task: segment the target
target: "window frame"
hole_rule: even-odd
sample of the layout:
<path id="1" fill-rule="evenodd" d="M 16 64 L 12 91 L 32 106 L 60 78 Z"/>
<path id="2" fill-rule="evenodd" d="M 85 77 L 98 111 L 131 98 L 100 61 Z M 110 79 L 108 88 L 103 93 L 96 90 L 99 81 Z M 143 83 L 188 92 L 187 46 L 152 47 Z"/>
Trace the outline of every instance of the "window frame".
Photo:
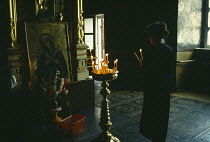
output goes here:
<path id="1" fill-rule="evenodd" d="M 203 0 L 202 3 L 202 18 L 201 22 L 202 20 L 201 25 L 201 34 L 200 38 L 201 36 L 200 41 L 201 39 L 200 43 L 200 47 L 203 48 L 210 48 L 210 45 L 207 45 L 207 38 L 209 38 L 210 38 L 210 37 L 208 37 L 208 32 L 210 32 L 210 25 L 208 25 L 208 21 L 209 20 L 208 18 L 208 14 L 210 14 L 209 0 Z"/>

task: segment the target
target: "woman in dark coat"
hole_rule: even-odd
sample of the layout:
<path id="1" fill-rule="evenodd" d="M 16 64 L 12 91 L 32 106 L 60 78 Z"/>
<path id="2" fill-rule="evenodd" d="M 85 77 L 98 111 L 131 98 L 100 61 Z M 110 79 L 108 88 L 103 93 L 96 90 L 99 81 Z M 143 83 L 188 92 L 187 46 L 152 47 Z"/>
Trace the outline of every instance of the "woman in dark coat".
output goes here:
<path id="1" fill-rule="evenodd" d="M 163 42 L 165 37 L 167 37 L 169 33 L 167 26 L 164 22 L 158 21 L 158 22 L 151 24 L 147 26 L 145 31 L 147 35 L 151 45 L 150 47 L 143 49 L 143 61 L 142 65 L 143 79 L 143 89 L 144 97 L 142 113 L 140 121 L 140 133 L 146 137 L 154 142 L 165 142 L 167 134 L 169 116 L 170 102 L 170 86 L 172 65 L 174 60 L 174 54 L 171 47 L 167 45 Z"/>

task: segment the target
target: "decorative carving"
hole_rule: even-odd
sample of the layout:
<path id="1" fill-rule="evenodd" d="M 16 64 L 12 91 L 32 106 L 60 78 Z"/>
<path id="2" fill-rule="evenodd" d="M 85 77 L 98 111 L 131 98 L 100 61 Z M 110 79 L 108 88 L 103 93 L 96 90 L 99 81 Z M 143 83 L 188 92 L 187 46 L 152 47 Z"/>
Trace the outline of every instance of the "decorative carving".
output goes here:
<path id="1" fill-rule="evenodd" d="M 64 0 L 60 0 L 60 4 L 61 2 L 60 7 L 60 12 L 63 12 L 64 8 Z"/>
<path id="2" fill-rule="evenodd" d="M 35 6 L 36 12 L 36 18 L 41 21 L 55 21 L 55 4 L 54 0 L 36 0 Z"/>
<path id="3" fill-rule="evenodd" d="M 48 10 L 47 1 L 48 0 L 38 0 L 38 4 L 39 10 L 47 11 Z"/>
<path id="4" fill-rule="evenodd" d="M 10 31 L 11 42 L 11 46 L 14 47 L 15 47 L 16 38 L 15 37 L 15 30 L 16 32 L 15 23 L 13 17 L 10 17 L 10 27 L 11 33 Z"/>
<path id="5" fill-rule="evenodd" d="M 78 43 L 80 44 L 84 44 L 84 32 L 83 28 L 84 24 L 84 20 L 83 15 L 82 15 L 84 11 L 83 10 L 82 6 L 83 6 L 82 4 L 82 0 L 77 0 L 78 14 L 78 21 L 77 25 L 78 33 Z"/>
<path id="6" fill-rule="evenodd" d="M 59 21 L 60 23 L 63 19 L 64 5 L 64 0 L 60 0 L 60 16 Z"/>
<path id="7" fill-rule="evenodd" d="M 63 18 L 64 8 L 64 0 L 55 0 L 55 20 L 59 22 L 62 22 L 64 17 Z"/>
<path id="8" fill-rule="evenodd" d="M 85 59 L 78 59 L 78 69 L 77 67 L 78 73 L 81 72 L 85 72 L 87 69 L 87 60 Z"/>
<path id="9" fill-rule="evenodd" d="M 13 47 L 15 47 L 16 39 L 17 39 L 16 34 L 17 36 L 16 31 L 17 16 L 16 7 L 16 0 L 11 0 L 9 1 L 10 9 L 10 30 L 11 28 L 10 32 L 11 42 L 11 47 L 15 48 Z"/>
<path id="10" fill-rule="evenodd" d="M 55 21 L 62 22 L 63 20 L 64 4 L 64 0 L 36 0 L 35 6 L 36 12 L 36 18 L 38 18 L 38 20 L 43 21 Z"/>

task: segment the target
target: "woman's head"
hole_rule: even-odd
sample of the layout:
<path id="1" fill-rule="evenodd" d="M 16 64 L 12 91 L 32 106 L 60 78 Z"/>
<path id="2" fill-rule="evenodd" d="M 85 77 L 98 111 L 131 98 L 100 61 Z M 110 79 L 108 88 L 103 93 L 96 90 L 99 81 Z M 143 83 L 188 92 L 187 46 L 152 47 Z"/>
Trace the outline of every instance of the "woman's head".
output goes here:
<path id="1" fill-rule="evenodd" d="M 156 42 L 161 42 L 161 40 L 168 36 L 169 32 L 167 29 L 167 27 L 166 23 L 165 23 L 161 21 L 157 21 L 157 22 L 147 25 L 145 31 L 148 36 L 153 40 Z"/>
<path id="2" fill-rule="evenodd" d="M 47 50 L 54 48 L 54 41 L 51 35 L 47 33 L 43 33 L 40 37 L 40 39 L 41 47 Z"/>

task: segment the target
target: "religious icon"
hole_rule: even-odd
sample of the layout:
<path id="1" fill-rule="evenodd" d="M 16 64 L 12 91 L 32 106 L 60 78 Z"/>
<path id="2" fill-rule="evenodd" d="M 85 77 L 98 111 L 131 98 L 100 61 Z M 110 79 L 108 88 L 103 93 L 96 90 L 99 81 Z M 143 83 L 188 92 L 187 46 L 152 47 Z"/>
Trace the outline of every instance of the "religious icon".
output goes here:
<path id="1" fill-rule="evenodd" d="M 55 85 L 58 91 L 61 90 L 64 83 L 64 79 L 67 78 L 68 73 L 67 69 L 67 65 L 64 57 L 62 53 L 62 51 L 55 47 L 54 41 L 52 37 L 49 33 L 44 33 L 40 36 L 41 52 L 39 58 L 37 62 L 37 66 L 36 73 L 37 79 L 44 84 L 47 84 L 47 87 L 55 87 Z M 60 84 L 59 86 L 56 86 L 57 85 L 55 79 L 58 78 L 59 78 L 61 83 Z"/>
<path id="2" fill-rule="evenodd" d="M 45 81 L 50 80 L 49 78 L 53 76 L 59 71 L 60 73 L 59 77 L 63 78 L 67 78 L 66 79 L 67 82 L 71 82 L 72 78 L 70 54 L 69 46 L 68 42 L 67 25 L 66 23 L 54 23 L 42 22 L 38 23 L 34 22 L 29 22 L 25 24 L 26 26 L 26 34 L 28 53 L 29 60 L 30 74 L 30 79 L 32 83 L 32 86 L 36 83 L 38 78 L 40 79 L 41 78 Z"/>
<path id="3" fill-rule="evenodd" d="M 30 78 L 32 83 L 32 87 L 38 88 L 38 94 L 43 94 L 45 102 L 44 104 L 49 112 L 44 112 L 47 114 L 52 111 L 59 111 L 59 115 L 62 119 L 70 115 L 70 110 L 67 97 L 68 90 L 66 89 L 67 82 L 71 81 L 71 67 L 69 63 L 71 62 L 70 57 L 70 52 L 68 44 L 68 36 L 67 32 L 66 23 L 49 23 L 45 22 L 41 23 L 32 22 L 30 23 L 26 23 L 26 35 L 28 52 L 30 72 Z"/>

